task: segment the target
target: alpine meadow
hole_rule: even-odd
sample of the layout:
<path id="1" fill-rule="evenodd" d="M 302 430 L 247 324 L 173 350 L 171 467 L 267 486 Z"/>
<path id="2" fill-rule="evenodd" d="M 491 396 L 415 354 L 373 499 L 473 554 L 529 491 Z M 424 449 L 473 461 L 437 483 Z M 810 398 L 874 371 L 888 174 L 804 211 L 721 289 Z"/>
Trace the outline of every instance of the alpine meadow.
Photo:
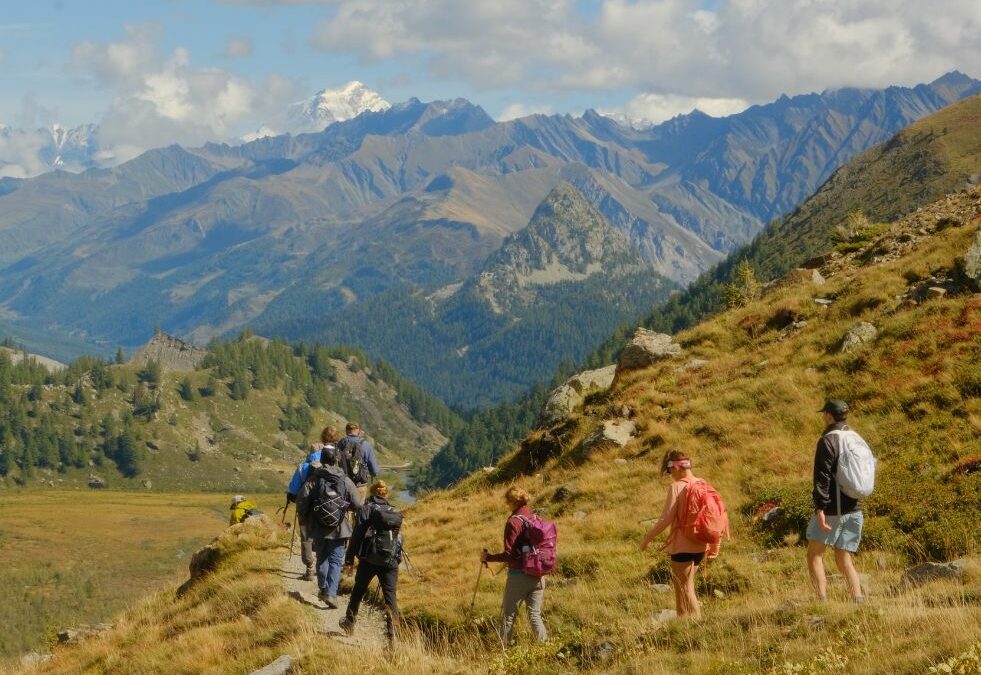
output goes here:
<path id="1" fill-rule="evenodd" d="M 0 673 L 207 674 L 774 675 L 981 674 L 981 79 L 981 15 L 973 2 L 823 2 L 644 0 L 430 2 L 246 0 L 88 4 L 71 1 L 12 6 L 0 22 L 0 361 Z"/>

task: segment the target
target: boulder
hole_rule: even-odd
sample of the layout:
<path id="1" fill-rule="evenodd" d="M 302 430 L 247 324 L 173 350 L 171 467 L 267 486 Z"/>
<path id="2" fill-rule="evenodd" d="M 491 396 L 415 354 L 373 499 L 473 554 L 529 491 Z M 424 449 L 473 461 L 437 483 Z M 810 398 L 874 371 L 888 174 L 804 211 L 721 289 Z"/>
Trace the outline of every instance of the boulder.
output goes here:
<path id="1" fill-rule="evenodd" d="M 573 484 L 568 484 L 558 487 L 552 497 L 552 502 L 559 502 L 574 499 L 580 495 L 581 491 Z"/>
<path id="2" fill-rule="evenodd" d="M 112 628 L 112 624 L 100 623 L 101 624 L 85 625 L 64 629 L 57 632 L 57 637 L 60 644 L 74 644 L 92 636 L 97 635 Z"/>
<path id="3" fill-rule="evenodd" d="M 963 579 L 967 562 L 963 559 L 945 563 L 927 562 L 909 568 L 904 572 L 901 581 L 911 586 L 919 586 L 936 580 L 959 581 Z"/>
<path id="4" fill-rule="evenodd" d="M 639 328 L 630 342 L 624 349 L 617 364 L 615 379 L 625 372 L 645 368 L 658 361 L 676 356 L 682 352 L 682 347 L 673 341 L 672 335 L 654 332 L 643 328 Z"/>
<path id="5" fill-rule="evenodd" d="M 568 417 L 577 407 L 581 405 L 586 395 L 592 391 L 608 389 L 612 383 L 616 369 L 615 364 L 603 368 L 587 371 L 574 375 L 552 392 L 546 404 L 541 417 L 542 424 L 547 425 L 554 424 Z"/>
<path id="6" fill-rule="evenodd" d="M 947 291 L 944 287 L 931 286 L 926 289 L 926 295 L 927 299 L 941 299 L 947 295 Z"/>
<path id="7" fill-rule="evenodd" d="M 854 326 L 847 332 L 842 341 L 841 352 L 848 353 L 859 349 L 866 344 L 870 343 L 875 340 L 878 334 L 878 330 L 870 323 L 863 321 Z"/>
<path id="8" fill-rule="evenodd" d="M 632 421 L 625 419 L 605 420 L 601 427 L 583 441 L 583 449 L 587 452 L 599 447 L 612 444 L 621 447 L 625 446 L 636 433 L 636 424 Z"/>
<path id="9" fill-rule="evenodd" d="M 704 368 L 708 363 L 708 361 L 703 359 L 691 359 L 682 366 L 675 369 L 675 372 L 679 373 L 683 373 Z"/>
<path id="10" fill-rule="evenodd" d="M 103 478 L 94 475 L 90 475 L 88 483 L 88 486 L 93 489 L 103 489 L 108 487 L 107 482 Z"/>
<path id="11" fill-rule="evenodd" d="M 26 668 L 33 668 L 49 661 L 52 659 L 52 654 L 48 653 L 41 653 L 33 651 L 22 656 L 20 660 L 21 665 Z"/>
<path id="12" fill-rule="evenodd" d="M 963 258 L 959 260 L 958 269 L 968 286 L 975 291 L 981 291 L 981 227 L 976 232 L 972 244 Z"/>
<path id="13" fill-rule="evenodd" d="M 822 285 L 827 282 L 818 269 L 801 267 L 792 270 L 773 285 L 773 289 L 791 285 L 806 284 Z"/>
<path id="14" fill-rule="evenodd" d="M 652 615 L 652 619 L 655 623 L 659 623 L 669 621 L 677 618 L 677 613 L 675 610 L 667 609 L 662 609 Z"/>
<path id="15" fill-rule="evenodd" d="M 249 675 L 285 675 L 291 670 L 293 663 L 292 657 L 288 655 L 283 655 L 264 667 L 254 671 Z"/>

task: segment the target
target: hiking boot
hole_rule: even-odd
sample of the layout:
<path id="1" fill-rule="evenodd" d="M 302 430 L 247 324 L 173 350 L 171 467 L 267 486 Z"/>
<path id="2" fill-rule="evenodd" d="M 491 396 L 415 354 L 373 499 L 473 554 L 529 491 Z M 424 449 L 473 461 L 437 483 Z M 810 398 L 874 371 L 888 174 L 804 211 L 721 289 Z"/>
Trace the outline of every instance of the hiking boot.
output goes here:
<path id="1" fill-rule="evenodd" d="M 355 626 L 355 620 L 345 617 L 339 620 L 339 628 L 348 636 L 354 635 L 353 634 Z"/>
<path id="2" fill-rule="evenodd" d="M 331 595 L 325 597 L 324 601 L 329 609 L 338 609 L 339 607 L 338 601 L 336 596 Z"/>
<path id="3" fill-rule="evenodd" d="M 331 597 L 326 590 L 321 590 L 318 594 L 318 599 L 322 602 L 326 604 L 329 608 L 333 608 L 329 601 Z"/>
<path id="4" fill-rule="evenodd" d="M 300 577 L 301 580 L 306 581 L 312 581 L 316 580 L 316 570 L 307 569 L 305 573 Z"/>

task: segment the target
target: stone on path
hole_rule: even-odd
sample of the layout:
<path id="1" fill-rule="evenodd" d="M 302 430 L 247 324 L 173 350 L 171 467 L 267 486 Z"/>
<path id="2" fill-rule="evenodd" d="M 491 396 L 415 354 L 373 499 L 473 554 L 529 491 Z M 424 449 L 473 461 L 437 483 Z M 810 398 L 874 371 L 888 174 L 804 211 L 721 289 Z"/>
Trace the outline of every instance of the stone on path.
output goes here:
<path id="1" fill-rule="evenodd" d="M 283 655 L 264 667 L 254 671 L 249 675 L 284 675 L 291 670 L 293 663 L 292 657 L 288 655 Z"/>

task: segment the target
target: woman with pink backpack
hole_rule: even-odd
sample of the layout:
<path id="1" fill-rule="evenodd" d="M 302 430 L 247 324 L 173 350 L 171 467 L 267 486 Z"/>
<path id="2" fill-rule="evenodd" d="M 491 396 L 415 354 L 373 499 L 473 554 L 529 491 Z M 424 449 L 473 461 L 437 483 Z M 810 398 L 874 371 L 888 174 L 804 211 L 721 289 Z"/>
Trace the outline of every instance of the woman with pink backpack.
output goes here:
<path id="1" fill-rule="evenodd" d="M 670 450 L 663 457 L 661 467 L 662 473 L 671 475 L 673 482 L 669 487 L 661 516 L 646 533 L 639 548 L 643 552 L 659 534 L 670 526 L 671 530 L 666 544 L 671 558 L 672 579 L 676 601 L 677 617 L 700 617 L 700 607 L 695 590 L 695 577 L 698 567 L 706 556 L 711 559 L 718 555 L 722 536 L 728 534 L 728 517 L 718 493 L 705 481 L 694 476 L 691 470 L 691 461 L 688 455 L 678 450 Z"/>
<path id="2" fill-rule="evenodd" d="M 507 564 L 508 570 L 503 599 L 503 622 L 501 636 L 505 646 L 510 646 L 518 612 L 523 602 L 526 606 L 531 627 L 537 641 L 545 642 L 548 638 L 542 615 L 545 584 L 544 576 L 554 570 L 556 531 L 554 525 L 537 517 L 528 506 L 530 495 L 526 490 L 512 485 L 505 494 L 504 498 L 511 512 L 506 522 L 504 532 L 504 549 L 502 553 L 490 554 L 485 548 L 480 555 L 480 563 L 503 562 Z"/>

